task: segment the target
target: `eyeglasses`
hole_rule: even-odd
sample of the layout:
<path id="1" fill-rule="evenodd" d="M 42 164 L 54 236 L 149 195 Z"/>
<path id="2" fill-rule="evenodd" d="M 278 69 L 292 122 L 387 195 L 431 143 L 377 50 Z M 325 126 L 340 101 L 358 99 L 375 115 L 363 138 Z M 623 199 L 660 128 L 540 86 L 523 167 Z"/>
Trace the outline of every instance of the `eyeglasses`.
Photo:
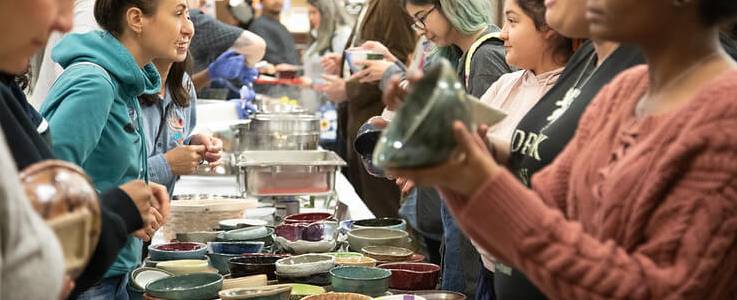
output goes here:
<path id="1" fill-rule="evenodd" d="M 427 28 L 426 27 L 425 21 L 433 11 L 435 11 L 436 7 L 434 6 L 429 10 L 423 13 L 425 14 L 419 15 L 423 12 L 419 12 L 414 16 L 416 20 L 412 25 L 412 28 L 417 31 L 423 31 Z"/>

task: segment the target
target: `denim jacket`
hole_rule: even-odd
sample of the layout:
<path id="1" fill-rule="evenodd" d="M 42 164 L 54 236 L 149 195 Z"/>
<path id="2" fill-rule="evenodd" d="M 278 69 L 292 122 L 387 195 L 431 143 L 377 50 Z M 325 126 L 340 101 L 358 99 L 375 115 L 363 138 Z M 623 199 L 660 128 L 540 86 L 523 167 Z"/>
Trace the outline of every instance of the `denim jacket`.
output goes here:
<path id="1" fill-rule="evenodd" d="M 183 82 L 190 95 L 188 107 L 182 107 L 173 102 L 170 91 L 167 86 L 166 96 L 153 106 L 142 105 L 143 120 L 148 152 L 148 163 L 150 180 L 166 186 L 170 196 L 173 192 L 174 186 L 178 177 L 174 175 L 170 166 L 164 157 L 165 153 L 179 146 L 188 144 L 190 136 L 196 124 L 196 92 L 193 83 L 186 73 Z"/>

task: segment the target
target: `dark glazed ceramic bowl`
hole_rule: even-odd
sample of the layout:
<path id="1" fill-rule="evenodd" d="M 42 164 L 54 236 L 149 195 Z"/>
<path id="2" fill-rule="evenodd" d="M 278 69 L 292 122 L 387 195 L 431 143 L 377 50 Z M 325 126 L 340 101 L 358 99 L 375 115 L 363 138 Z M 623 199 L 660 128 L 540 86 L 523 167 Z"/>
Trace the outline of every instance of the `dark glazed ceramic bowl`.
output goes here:
<path id="1" fill-rule="evenodd" d="M 438 282 L 440 272 L 440 268 L 438 265 L 425 263 L 390 263 L 380 265 L 377 267 L 390 270 L 392 274 L 389 283 L 389 287 L 393 289 L 404 290 L 431 290 L 435 288 Z"/>
<path id="2" fill-rule="evenodd" d="M 261 274 L 266 274 L 269 280 L 276 280 L 275 270 L 276 271 L 275 261 L 289 256 L 288 255 L 268 254 L 247 254 L 240 257 L 230 259 L 229 264 L 230 273 L 232 278 L 236 278 Z"/>

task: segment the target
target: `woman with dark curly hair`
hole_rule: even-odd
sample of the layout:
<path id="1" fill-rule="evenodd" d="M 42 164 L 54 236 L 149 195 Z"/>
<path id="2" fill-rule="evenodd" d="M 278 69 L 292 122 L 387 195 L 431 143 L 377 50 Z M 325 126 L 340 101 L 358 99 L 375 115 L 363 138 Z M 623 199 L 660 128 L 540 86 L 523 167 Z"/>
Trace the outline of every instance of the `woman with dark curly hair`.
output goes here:
<path id="1" fill-rule="evenodd" d="M 588 0 L 586 15 L 593 38 L 637 45 L 643 52 L 648 64 L 625 71 L 601 90 L 583 115 L 573 139 L 553 163 L 534 176 L 530 191 L 490 156 L 479 137 L 473 135 L 458 121 L 453 127 L 459 146 L 459 154 L 440 166 L 419 170 L 391 170 L 392 175 L 406 177 L 420 184 L 439 187 L 462 229 L 485 250 L 506 264 L 523 272 L 547 296 L 554 299 L 734 299 L 737 294 L 737 186 L 737 89 L 737 63 L 726 54 L 719 42 L 719 28 L 737 17 L 737 0 L 681 0 L 659 1 L 620 0 Z M 547 1 L 548 10 L 556 1 Z"/>

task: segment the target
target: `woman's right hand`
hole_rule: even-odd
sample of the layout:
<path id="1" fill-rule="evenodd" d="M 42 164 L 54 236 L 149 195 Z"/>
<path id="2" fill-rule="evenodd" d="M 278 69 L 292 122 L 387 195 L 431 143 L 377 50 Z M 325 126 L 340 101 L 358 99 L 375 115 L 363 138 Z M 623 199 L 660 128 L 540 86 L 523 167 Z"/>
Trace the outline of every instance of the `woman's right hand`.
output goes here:
<path id="1" fill-rule="evenodd" d="M 366 41 L 358 48 L 360 48 L 384 55 L 384 59 L 385 59 L 393 63 L 397 61 L 398 60 L 389 50 L 386 46 L 379 42 L 375 41 Z"/>
<path id="2" fill-rule="evenodd" d="M 399 188 L 400 188 L 401 194 L 402 197 L 406 197 L 412 190 L 415 186 L 414 182 L 405 178 L 400 177 L 396 179 L 396 183 Z"/>
<path id="3" fill-rule="evenodd" d="M 183 145 L 175 148 L 165 153 L 164 156 L 171 168 L 174 175 L 180 176 L 193 174 L 197 169 L 199 165 L 203 160 L 203 155 L 206 151 L 206 147 L 202 145 Z"/>

